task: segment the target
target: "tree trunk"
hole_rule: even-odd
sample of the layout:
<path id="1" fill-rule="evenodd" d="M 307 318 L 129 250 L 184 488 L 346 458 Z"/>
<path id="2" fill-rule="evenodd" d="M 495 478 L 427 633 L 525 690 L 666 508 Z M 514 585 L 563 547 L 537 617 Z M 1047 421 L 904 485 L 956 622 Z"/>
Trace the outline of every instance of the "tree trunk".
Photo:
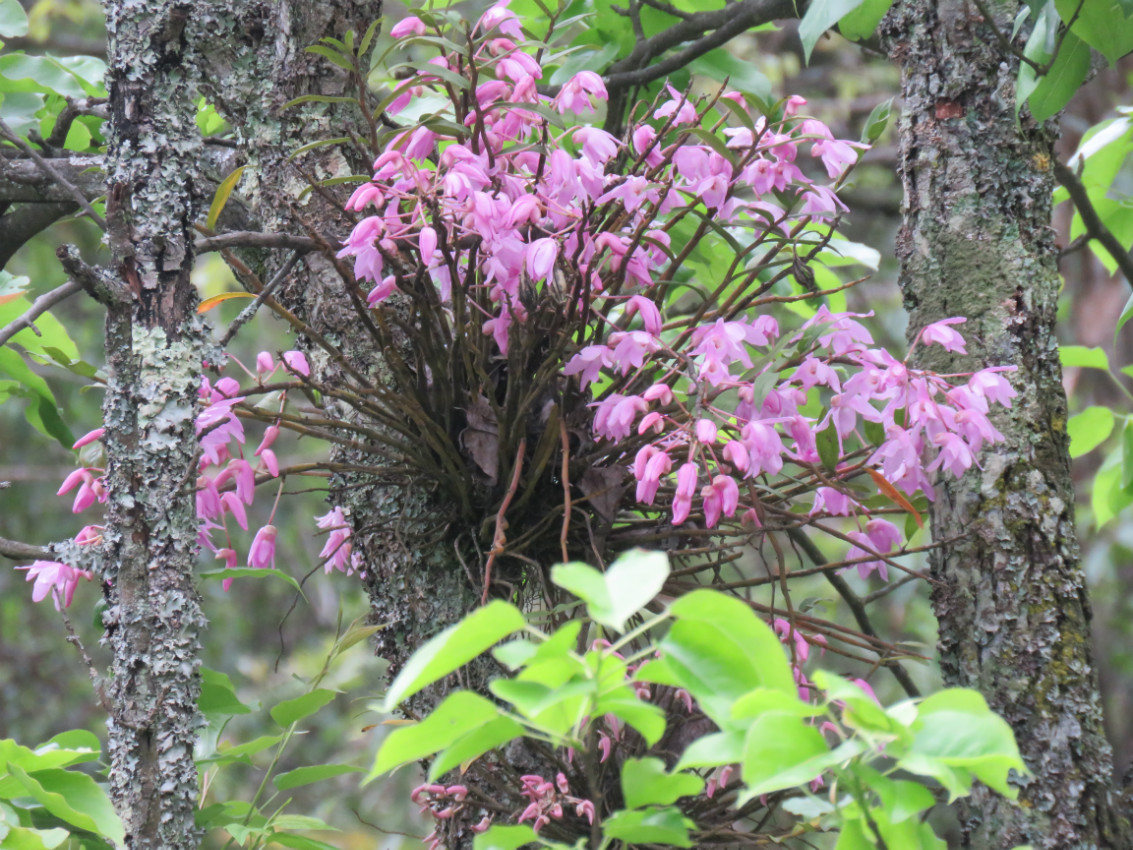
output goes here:
<path id="1" fill-rule="evenodd" d="M 184 61 L 192 38 L 184 6 L 174 1 L 143 4 L 108 3 L 110 119 L 107 162 L 107 220 L 121 290 L 109 295 L 106 340 L 108 379 L 105 407 L 108 501 L 100 575 L 109 605 L 103 619 L 113 658 L 108 692 L 111 714 L 109 722 L 110 792 L 124 824 L 128 848 L 195 848 L 200 840 L 194 817 L 199 796 L 193 752 L 201 722 L 197 709 L 200 631 L 205 624 L 192 578 L 198 545 L 194 493 L 197 442 L 194 423 L 204 346 L 190 274 L 193 260 L 194 175 L 200 144 Z"/>
<path id="2" fill-rule="evenodd" d="M 1132 846 L 1129 822 L 1118 808 L 1090 644 L 1090 614 L 1076 536 L 1066 428 L 1067 410 L 1054 331 L 1059 278 L 1050 220 L 1055 121 L 1037 128 L 1024 112 L 1021 131 L 1015 119 L 1015 78 L 1019 61 L 998 49 L 990 28 L 970 3 L 959 0 L 902 0 L 884 24 L 892 55 L 902 67 L 904 110 L 901 126 L 904 220 L 897 247 L 911 342 L 929 322 L 964 315 L 968 357 L 944 354 L 939 346 L 917 349 L 922 364 L 946 373 L 1003 365 L 1014 366 L 1015 405 L 994 420 L 1007 442 L 986 447 L 974 468 L 960 480 L 939 480 L 933 510 L 933 537 L 942 547 L 932 555 L 933 601 L 939 621 L 941 662 L 947 683 L 979 689 L 1012 726 L 1031 775 L 1019 778 L 1019 806 L 981 788 L 964 807 L 965 846 L 984 848 L 1124 848 Z M 1010 34 L 1018 3 L 994 3 L 999 30 Z"/>

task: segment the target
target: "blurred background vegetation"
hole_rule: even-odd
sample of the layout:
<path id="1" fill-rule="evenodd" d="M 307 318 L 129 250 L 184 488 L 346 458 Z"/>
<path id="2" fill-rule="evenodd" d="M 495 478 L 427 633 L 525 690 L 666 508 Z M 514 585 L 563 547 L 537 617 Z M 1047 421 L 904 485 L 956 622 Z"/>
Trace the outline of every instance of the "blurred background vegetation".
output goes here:
<path id="1" fill-rule="evenodd" d="M 216 581 L 200 583 L 209 625 L 204 652 L 205 666 L 229 674 L 244 702 L 264 706 L 223 731 L 236 744 L 260 735 L 269 707 L 302 691 L 302 681 L 320 670 L 337 627 L 366 614 L 365 594 L 353 579 L 319 570 L 304 582 L 304 599 L 281 581 L 237 581 L 227 594 Z M 105 719 L 77 653 L 65 643 L 64 625 L 50 604 L 33 605 L 23 575 L 0 560 L 0 735 L 31 744 L 73 727 L 101 733 Z M 827 122 L 839 137 L 858 138 L 865 118 L 878 103 L 900 93 L 896 70 L 883 57 L 831 36 L 820 42 L 809 67 L 805 67 L 793 25 L 747 34 L 729 45 L 733 62 L 766 76 L 775 95 L 800 94 L 809 99 L 808 111 Z M 1095 451 L 1078 459 L 1075 474 L 1081 491 L 1080 530 L 1093 599 L 1095 647 L 1118 771 L 1133 762 L 1133 533 L 1127 516 L 1095 530 L 1087 492 L 1102 455 Z M 75 466 L 76 456 L 34 430 L 26 420 L 20 399 L 0 404 L 0 483 L 0 536 L 40 544 L 73 536 L 91 517 L 70 514 L 70 498 L 54 495 L 61 481 Z M 904 325 L 892 248 L 901 216 L 894 123 L 885 136 L 864 158 L 844 196 L 851 210 L 844 235 L 881 252 L 880 271 L 849 295 L 850 309 L 877 313 L 876 327 L 896 351 L 903 349 Z M 374 659 L 363 642 L 340 660 L 325 684 L 342 694 L 309 723 L 280 768 L 342 761 L 368 769 L 383 728 L 370 707 L 383 688 L 383 664 Z M 359 789 L 357 773 L 297 790 L 292 810 L 321 817 L 344 831 L 331 841 L 342 848 L 416 846 L 395 833 L 424 834 L 406 795 L 417 779 L 404 773 L 393 781 Z M 1110 328 L 1130 293 L 1125 281 L 1109 273 L 1087 249 L 1065 256 L 1061 342 L 1105 347 L 1115 368 L 1133 363 L 1133 331 L 1128 325 L 1115 341 Z M 28 38 L 10 41 L 4 49 L 59 55 L 104 54 L 101 10 L 93 0 L 40 0 L 24 3 L 32 20 Z M 56 245 L 75 243 L 91 263 L 107 257 L 95 229 L 82 222 L 64 219 L 27 245 L 8 265 L 8 272 L 31 277 L 33 297 L 65 282 L 54 252 Z M 280 530 L 276 566 L 301 580 L 317 567 L 322 538 L 313 537 L 313 517 L 327 511 L 314 478 L 308 492 L 281 501 L 275 524 Z M 1115 70 L 1102 71 L 1074 100 L 1063 122 L 1062 155 L 1068 157 L 1089 127 L 1133 99 L 1133 66 L 1127 59 Z M 936 635 L 926 587 L 909 582 L 874 608 L 879 630 L 930 656 Z M 100 425 L 100 392 L 84 379 L 58 368 L 36 367 L 50 384 L 76 436 Z M 103 363 L 101 309 L 80 296 L 54 308 L 86 361 L 97 367 Z M 1121 389 L 1095 371 L 1070 369 L 1065 379 L 1073 411 L 1096 403 L 1128 411 L 1130 404 Z M 234 354 L 250 365 L 259 351 L 290 349 L 286 327 L 263 314 L 237 338 Z M 210 777 L 206 802 L 249 797 L 260 781 L 263 762 Z M 76 630 L 99 666 L 98 628 L 91 613 L 98 591 L 84 585 L 70 611 Z M 203 298 L 231 288 L 229 272 L 215 253 L 200 260 L 195 277 Z M 797 589 L 830 616 L 840 616 L 826 585 L 817 579 L 812 591 Z M 910 665 L 919 685 L 927 689 L 940 683 L 934 666 Z M 1070 212 L 1064 203 L 1055 214 L 1060 244 L 1069 245 Z M 242 303 L 221 304 L 210 315 L 218 326 L 234 317 Z M 902 697 L 884 676 L 873 680 L 885 702 Z M 1118 191 L 1133 184 L 1128 164 L 1115 183 Z M 400 3 L 387 0 L 391 19 L 406 13 Z M 282 438 L 276 449 L 281 458 L 296 454 Z M 266 515 L 249 517 L 252 530 L 268 520 Z M 271 499 L 261 499 L 255 510 L 268 511 Z M 673 80 L 678 87 L 689 82 L 688 73 Z M 319 450 L 305 444 L 304 457 Z"/>

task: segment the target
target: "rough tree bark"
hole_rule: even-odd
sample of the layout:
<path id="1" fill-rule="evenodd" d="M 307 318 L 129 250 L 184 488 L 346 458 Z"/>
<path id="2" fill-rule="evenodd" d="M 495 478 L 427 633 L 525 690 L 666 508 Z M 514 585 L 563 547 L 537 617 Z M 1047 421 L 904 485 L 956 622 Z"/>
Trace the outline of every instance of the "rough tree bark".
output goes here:
<path id="1" fill-rule="evenodd" d="M 1015 122 L 1015 79 L 1019 61 L 999 50 L 989 26 L 966 0 L 902 0 L 884 24 L 892 55 L 902 69 L 904 105 L 901 132 L 904 221 L 897 245 L 911 341 L 926 324 L 951 316 L 967 316 L 968 357 L 944 354 L 934 345 L 925 364 L 946 373 L 996 365 L 1014 365 L 1015 406 L 994 420 L 1007 442 L 986 448 L 974 469 L 960 481 L 941 480 L 932 512 L 934 539 L 944 545 L 932 558 L 933 600 L 939 621 L 941 662 L 947 682 L 978 689 L 1012 725 L 1031 776 L 1019 779 L 1021 805 L 1015 806 L 982 787 L 965 806 L 965 847 L 1122 848 L 1133 846 L 1129 822 L 1118 807 L 1090 645 L 1090 614 L 1076 536 L 1066 428 L 1067 410 L 1054 331 L 1059 279 L 1051 221 L 1052 163 L 1056 121 L 1037 128 L 1024 114 L 1022 130 Z M 994 3 L 998 28 L 1009 34 L 1019 3 Z"/>
<path id="2" fill-rule="evenodd" d="M 196 848 L 200 835 L 193 822 L 199 792 L 193 750 L 201 723 L 197 709 L 199 634 L 205 623 L 193 584 L 197 533 L 194 493 L 197 442 L 194 427 L 200 371 L 205 352 L 190 273 L 193 264 L 194 176 L 200 144 L 185 57 L 189 48 L 188 10 L 180 2 L 108 3 L 110 121 L 106 167 L 108 229 L 119 281 L 101 290 L 108 312 L 106 331 L 108 378 L 105 415 L 109 502 L 98 574 L 109 606 L 102 617 L 113 658 L 107 689 L 111 796 L 124 823 L 128 848 Z"/>

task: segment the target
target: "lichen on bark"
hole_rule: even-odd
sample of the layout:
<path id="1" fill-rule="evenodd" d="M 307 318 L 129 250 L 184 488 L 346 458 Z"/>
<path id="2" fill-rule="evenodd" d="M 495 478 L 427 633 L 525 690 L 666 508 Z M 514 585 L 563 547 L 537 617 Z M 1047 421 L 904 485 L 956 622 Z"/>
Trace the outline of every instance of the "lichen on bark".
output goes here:
<path id="1" fill-rule="evenodd" d="M 107 3 L 110 112 L 107 163 L 107 222 L 115 267 L 130 295 L 127 303 L 109 304 L 106 331 L 108 378 L 104 407 L 108 502 L 98 574 L 108 605 L 103 615 L 105 640 L 114 655 L 107 684 L 111 797 L 123 821 L 128 848 L 196 848 L 200 837 L 194 818 L 198 800 L 197 769 L 192 755 L 201 722 L 197 707 L 200 633 L 205 624 L 192 578 L 196 554 L 197 525 L 194 495 L 197 444 L 194 423 L 202 361 L 208 352 L 202 325 L 195 315 L 196 294 L 189 278 L 193 260 L 193 224 L 197 211 L 194 176 L 200 148 L 192 91 L 185 64 L 194 36 L 186 3 Z"/>
<path id="2" fill-rule="evenodd" d="M 963 0 L 900 0 L 882 27 L 891 53 L 902 68 L 901 168 L 905 192 L 904 220 L 897 247 L 911 340 L 929 323 L 952 316 L 966 316 L 967 357 L 919 346 L 921 364 L 947 373 L 996 366 L 1015 366 L 1010 382 L 1019 394 L 1012 409 L 997 414 L 993 422 L 1007 440 L 984 448 L 974 469 L 958 481 L 938 480 L 932 512 L 934 540 L 942 545 L 932 556 L 933 602 L 939 620 L 941 663 L 947 683 L 979 689 L 1012 726 L 1031 775 L 1015 779 L 1022 790 L 1018 806 L 980 786 L 963 808 L 966 847 L 1082 848 L 1131 846 L 1130 825 L 1113 789 L 1111 753 L 1102 728 L 1100 702 L 1090 646 L 1089 609 L 1077 542 L 1066 430 L 1066 407 L 1054 328 L 1059 279 L 1050 221 L 1053 178 L 1048 166 L 1057 132 L 1055 121 L 1036 127 L 1024 111 L 1020 125 L 1015 118 L 1016 58 L 1002 54 L 988 23 Z M 993 3 L 999 30 L 1010 33 L 1018 3 Z"/>

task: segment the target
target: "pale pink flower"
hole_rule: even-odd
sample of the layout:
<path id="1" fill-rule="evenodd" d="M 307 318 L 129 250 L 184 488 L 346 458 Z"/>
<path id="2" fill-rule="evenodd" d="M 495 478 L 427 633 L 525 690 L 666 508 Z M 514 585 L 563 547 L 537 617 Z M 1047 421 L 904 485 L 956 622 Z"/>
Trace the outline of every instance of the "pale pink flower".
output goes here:
<path id="1" fill-rule="evenodd" d="M 236 551 L 230 548 L 222 548 L 215 551 L 215 557 L 224 559 L 226 569 L 236 568 L 238 557 Z M 222 581 L 223 591 L 228 592 L 234 579 L 229 578 Z"/>
<path id="2" fill-rule="evenodd" d="M 89 432 L 80 438 L 73 444 L 72 448 L 76 450 L 97 440 L 101 440 L 105 433 L 105 428 L 99 428 Z"/>
<path id="3" fill-rule="evenodd" d="M 287 369 L 296 374 L 305 377 L 309 377 L 310 373 L 310 368 L 306 357 L 302 352 L 295 350 L 283 352 L 282 358 Z"/>
<path id="4" fill-rule="evenodd" d="M 343 514 L 341 507 L 336 506 L 328 513 L 315 519 L 319 528 L 330 532 L 325 544 L 320 552 L 319 557 L 324 560 L 325 571 L 328 575 L 333 569 L 349 574 L 353 571 L 350 563 L 352 551 L 352 531 Z"/>
<path id="5" fill-rule="evenodd" d="M 84 578 L 89 581 L 93 577 L 91 572 L 76 569 L 59 562 L 42 560 L 38 560 L 29 566 L 15 568 L 28 571 L 27 580 L 35 582 L 32 597 L 34 602 L 39 602 L 51 595 L 58 611 L 70 606 L 80 578 Z"/>
<path id="6" fill-rule="evenodd" d="M 565 83 L 555 100 L 555 107 L 562 115 L 569 111 L 577 115 L 593 113 L 594 109 L 592 98 L 605 101 L 609 98 L 604 84 L 600 76 L 591 71 L 583 71 L 578 73 Z"/>
<path id="7" fill-rule="evenodd" d="M 946 351 L 966 354 L 965 341 L 959 333 L 951 329 L 950 325 L 962 324 L 968 321 L 963 316 L 946 319 L 927 325 L 922 331 L 920 335 L 921 340 L 927 344 L 936 343 L 944 347 Z"/>
<path id="8" fill-rule="evenodd" d="M 274 568 L 275 549 L 278 530 L 275 526 L 269 524 L 261 528 L 257 533 L 249 550 L 248 559 L 248 566 L 256 568 Z"/>
<path id="9" fill-rule="evenodd" d="M 664 103 L 653 113 L 653 118 L 665 118 L 675 115 L 672 122 L 676 125 L 693 122 L 697 119 L 696 109 L 689 101 L 687 97 L 678 92 L 672 85 L 667 83 L 666 88 L 672 98 Z"/>
<path id="10" fill-rule="evenodd" d="M 420 36 L 426 32 L 425 24 L 416 16 L 409 16 L 400 21 L 392 27 L 389 33 L 391 38 L 398 39 L 411 35 Z"/>

